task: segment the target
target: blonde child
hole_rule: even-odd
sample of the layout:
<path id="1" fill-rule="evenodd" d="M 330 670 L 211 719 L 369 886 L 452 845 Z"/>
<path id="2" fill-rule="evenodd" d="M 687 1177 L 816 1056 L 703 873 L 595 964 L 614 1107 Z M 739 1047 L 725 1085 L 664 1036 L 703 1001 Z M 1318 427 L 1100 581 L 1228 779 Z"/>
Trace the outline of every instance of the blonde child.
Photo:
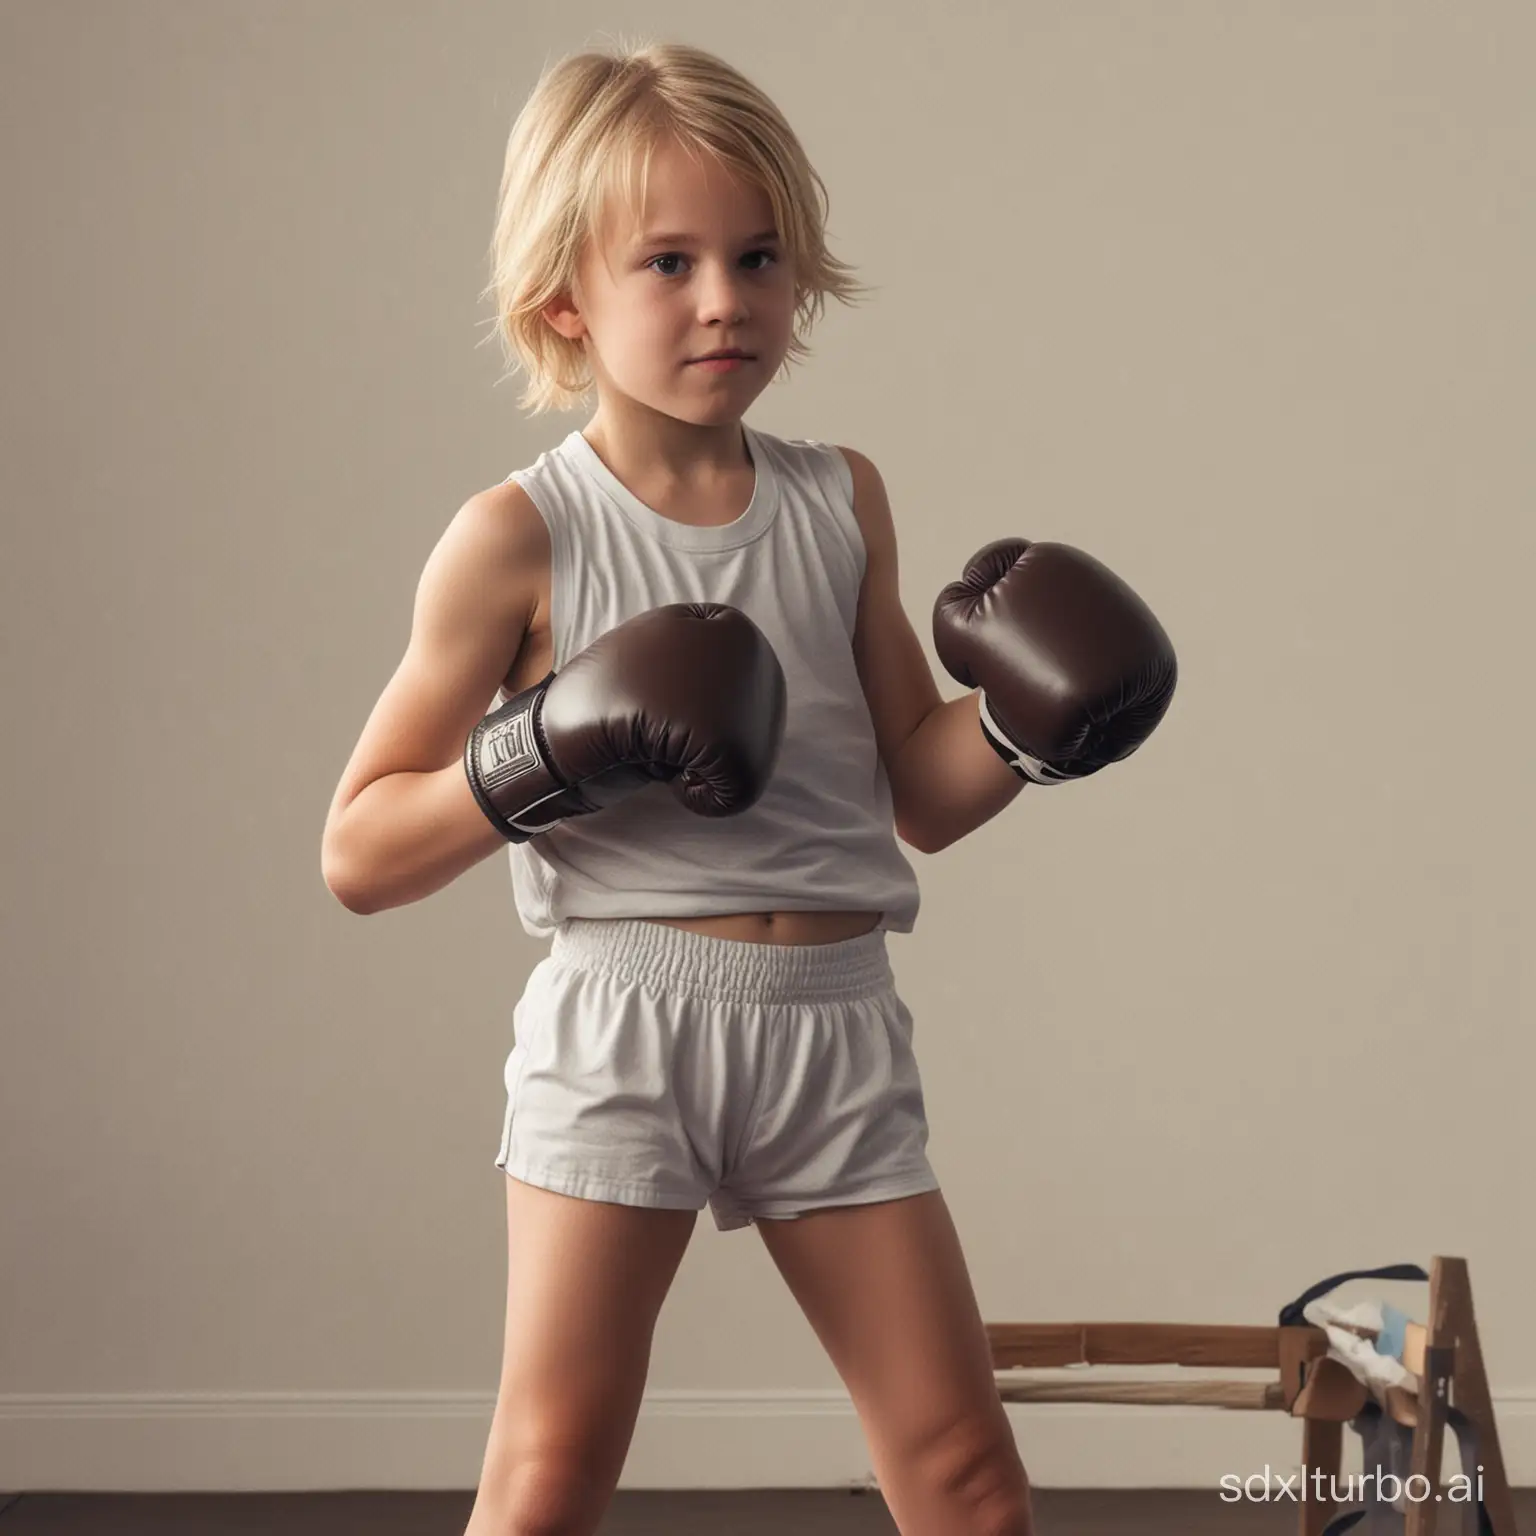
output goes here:
<path id="1" fill-rule="evenodd" d="M 896 532 L 879 470 L 854 449 L 767 434 L 744 423 L 746 410 L 804 342 L 826 296 L 852 301 L 858 286 L 825 244 L 825 189 L 779 110 L 735 68 L 687 45 L 654 45 L 570 56 L 546 70 L 511 131 L 493 249 L 500 332 L 529 379 L 522 405 L 536 413 L 598 399 L 586 426 L 459 510 L 425 566 L 407 653 L 374 709 L 337 790 L 324 840 L 326 882 L 351 910 L 367 913 L 422 899 L 505 846 L 522 924 L 553 943 L 517 1002 L 498 1166 L 507 1174 L 508 1283 L 501 1385 L 467 1536 L 593 1532 L 615 1490 L 637 1418 L 656 1318 L 705 1204 L 722 1230 L 753 1225 L 850 1391 L 889 1510 L 904 1533 L 1022 1536 L 1031 1530 L 1027 1479 L 1002 1404 L 960 1243 L 931 1165 L 911 1017 L 893 985 L 885 934 L 913 929 L 919 890 L 900 843 L 935 853 L 998 814 L 1024 785 L 1078 778 L 1134 750 L 1166 708 L 1174 660 L 1156 620 L 1109 571 L 1062 545 L 993 544 L 940 597 L 934 632 L 946 667 L 976 692 L 945 704 L 898 596 Z"/>

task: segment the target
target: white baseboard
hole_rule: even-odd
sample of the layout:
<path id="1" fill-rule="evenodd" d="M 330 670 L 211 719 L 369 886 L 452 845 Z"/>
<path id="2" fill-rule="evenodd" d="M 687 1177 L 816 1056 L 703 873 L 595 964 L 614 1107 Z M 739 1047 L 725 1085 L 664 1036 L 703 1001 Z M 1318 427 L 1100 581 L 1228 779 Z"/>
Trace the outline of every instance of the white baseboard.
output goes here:
<path id="1" fill-rule="evenodd" d="M 473 1489 L 478 1481 L 494 1396 L 485 1392 L 311 1393 L 209 1393 L 0 1396 L 0 1491 L 279 1491 L 357 1489 Z M 874 1481 L 862 1429 L 842 1391 L 719 1392 L 657 1390 L 644 1401 L 620 1487 L 636 1489 L 712 1489 L 870 1486 Z M 1279 1414 L 1211 1409 L 1079 1404 L 1008 1405 L 1030 1479 L 1041 1487 L 1220 1489 L 1222 1477 L 1293 1473 L 1300 1464 L 1300 1425 Z M 1515 1486 L 1536 1485 L 1536 1390 L 1499 1395 L 1494 1401 L 1508 1475 Z M 1358 1470 L 1358 1438 L 1347 1434 L 1345 1471 Z M 1447 1476 L 1456 1470 L 1454 1437 L 1448 1436 Z"/>

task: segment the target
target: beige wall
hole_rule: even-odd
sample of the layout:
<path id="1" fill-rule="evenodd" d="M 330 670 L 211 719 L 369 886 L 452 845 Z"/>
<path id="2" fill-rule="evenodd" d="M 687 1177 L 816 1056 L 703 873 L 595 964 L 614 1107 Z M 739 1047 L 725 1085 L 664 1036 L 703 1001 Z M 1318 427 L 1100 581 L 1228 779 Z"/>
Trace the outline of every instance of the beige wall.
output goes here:
<path id="1" fill-rule="evenodd" d="M 544 61 L 611 29 L 693 41 L 732 58 L 780 100 L 832 190 L 834 247 L 882 289 L 868 309 L 830 313 L 809 366 L 758 401 L 756 426 L 859 446 L 882 467 L 896 506 L 907 607 L 926 642 L 931 597 L 979 543 L 1009 532 L 1081 543 L 1125 575 L 1164 617 L 1183 662 L 1176 705 L 1142 756 L 1087 786 L 1037 793 L 920 870 L 925 911 L 893 956 L 917 1024 L 938 1166 L 989 1318 L 1263 1321 L 1305 1284 L 1340 1267 L 1467 1255 L 1515 1477 L 1536 1482 L 1536 1330 L 1532 1326 L 1531 682 L 1536 111 L 1529 83 L 1536 17 L 1524 4 L 710 4 L 2 3 L 4 222 L 4 1060 L 0 1075 L 0 1486 L 472 1486 L 498 1375 L 505 1247 L 498 1145 L 512 1004 L 541 949 L 520 934 L 499 856 L 422 905 L 360 920 L 321 885 L 318 836 L 335 780 L 406 639 L 420 565 L 462 499 L 530 461 L 586 417 L 520 420 L 478 297 L 506 129 Z M 832 1483 L 869 1465 L 837 1380 L 752 1234 L 719 1235 L 705 1217 L 664 1314 L 627 1483 Z M 1283 1421 L 1019 1410 L 1025 1456 L 1040 1482 L 1207 1482 L 1296 1452 Z M 1417 1306 L 1422 1287 L 1372 1288 Z"/>

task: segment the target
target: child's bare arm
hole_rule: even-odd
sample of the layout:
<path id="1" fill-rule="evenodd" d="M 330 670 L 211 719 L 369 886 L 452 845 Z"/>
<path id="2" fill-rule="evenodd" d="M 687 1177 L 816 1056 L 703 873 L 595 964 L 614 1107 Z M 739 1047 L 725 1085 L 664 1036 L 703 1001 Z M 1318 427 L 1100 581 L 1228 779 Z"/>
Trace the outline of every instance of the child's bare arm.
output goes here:
<path id="1" fill-rule="evenodd" d="M 425 565 L 417 590 L 411 636 L 404 657 L 374 707 L 334 795 L 322 838 L 322 874 L 329 889 L 351 912 L 372 913 L 423 899 L 507 844 L 475 799 L 461 762 L 468 735 L 489 707 L 524 643 L 540 592 L 548 586 L 549 542 L 544 521 L 526 492 L 510 481 L 470 498 L 455 516 Z"/>

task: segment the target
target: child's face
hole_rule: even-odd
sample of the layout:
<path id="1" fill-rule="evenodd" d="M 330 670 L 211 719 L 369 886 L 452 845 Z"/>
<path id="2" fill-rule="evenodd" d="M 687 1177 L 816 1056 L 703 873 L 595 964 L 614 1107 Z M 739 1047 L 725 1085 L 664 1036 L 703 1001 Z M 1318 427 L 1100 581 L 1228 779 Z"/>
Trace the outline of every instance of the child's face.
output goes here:
<path id="1" fill-rule="evenodd" d="M 681 420 L 704 424 L 736 420 L 778 372 L 792 338 L 796 288 L 786 248 L 778 238 L 758 238 L 775 228 L 771 204 L 762 189 L 737 181 L 710 158 L 698 165 L 676 144 L 659 145 L 652 161 L 645 218 L 636 223 L 621 206 L 583 260 L 574 303 L 551 305 L 550 322 L 571 339 L 583 338 L 601 396 L 613 390 Z M 753 357 L 729 370 L 700 366 L 694 359 L 724 348 L 739 348 Z"/>

